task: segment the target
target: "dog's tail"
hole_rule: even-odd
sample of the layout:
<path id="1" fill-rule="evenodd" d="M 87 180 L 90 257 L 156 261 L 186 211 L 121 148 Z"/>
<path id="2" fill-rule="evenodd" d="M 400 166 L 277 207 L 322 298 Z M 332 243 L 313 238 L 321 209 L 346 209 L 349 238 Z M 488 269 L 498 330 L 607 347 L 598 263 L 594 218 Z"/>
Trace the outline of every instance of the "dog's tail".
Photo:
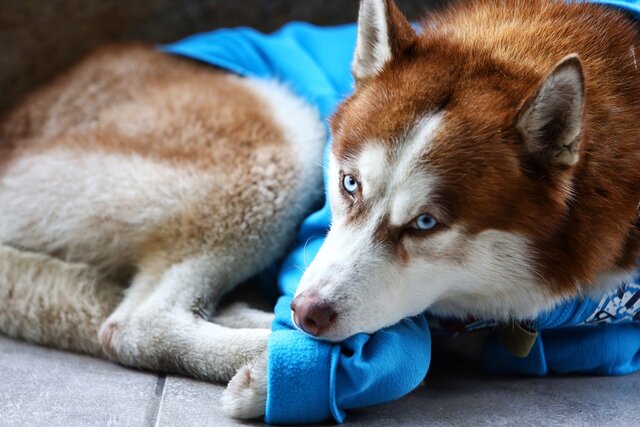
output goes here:
<path id="1" fill-rule="evenodd" d="M 98 336 L 100 326 L 122 299 L 122 289 L 113 283 L 109 283 L 99 277 L 91 268 L 83 264 L 69 263 L 41 254 L 22 251 L 0 244 L 0 332 L 9 336 L 63 349 L 98 355 L 103 355 Z"/>

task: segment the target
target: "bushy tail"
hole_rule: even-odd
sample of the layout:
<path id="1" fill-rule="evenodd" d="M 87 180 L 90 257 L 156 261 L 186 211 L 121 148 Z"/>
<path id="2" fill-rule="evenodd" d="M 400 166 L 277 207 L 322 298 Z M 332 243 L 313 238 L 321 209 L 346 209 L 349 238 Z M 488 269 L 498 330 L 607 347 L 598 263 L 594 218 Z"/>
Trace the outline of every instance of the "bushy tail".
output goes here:
<path id="1" fill-rule="evenodd" d="M 102 279 L 90 268 L 85 264 L 68 263 L 45 255 L 22 251 L 0 244 L 0 333 L 40 344 L 97 355 L 103 355 L 98 336 L 98 330 L 103 322 L 113 311 L 122 298 L 122 289 L 116 285 Z"/>

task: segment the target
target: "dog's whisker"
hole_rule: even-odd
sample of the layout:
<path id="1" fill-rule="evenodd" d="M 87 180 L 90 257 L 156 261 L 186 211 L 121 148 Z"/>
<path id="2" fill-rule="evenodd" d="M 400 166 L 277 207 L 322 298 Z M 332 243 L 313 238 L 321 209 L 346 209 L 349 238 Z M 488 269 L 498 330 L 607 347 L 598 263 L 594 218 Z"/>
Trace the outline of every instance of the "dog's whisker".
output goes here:
<path id="1" fill-rule="evenodd" d="M 308 243 L 314 238 L 313 236 L 311 237 L 309 237 L 306 241 L 303 248 L 303 260 L 305 268 L 305 270 L 308 266 L 306 255 L 306 251 Z"/>

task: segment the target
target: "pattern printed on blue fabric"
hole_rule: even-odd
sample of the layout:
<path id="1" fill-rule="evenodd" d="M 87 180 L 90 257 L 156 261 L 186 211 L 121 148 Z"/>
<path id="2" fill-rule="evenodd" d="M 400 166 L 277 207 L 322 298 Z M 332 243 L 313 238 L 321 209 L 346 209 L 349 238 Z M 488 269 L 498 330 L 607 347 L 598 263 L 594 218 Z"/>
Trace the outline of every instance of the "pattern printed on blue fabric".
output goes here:
<path id="1" fill-rule="evenodd" d="M 593 313 L 589 314 L 584 321 L 573 325 L 580 326 L 595 325 L 607 323 L 636 322 L 640 322 L 640 275 L 634 279 L 624 283 L 618 288 L 609 292 L 602 297 Z M 495 320 L 489 320 L 467 319 L 466 321 L 449 319 L 444 319 L 432 316 L 428 316 L 428 321 L 432 334 L 440 336 L 453 336 L 481 329 L 493 328 L 499 325 Z"/>
<path id="2" fill-rule="evenodd" d="M 585 324 L 615 323 L 633 321 L 640 321 L 640 280 L 637 278 L 631 282 L 625 283 L 617 289 L 616 293 L 610 293 L 604 296 L 599 303 L 596 311 L 586 319 Z"/>

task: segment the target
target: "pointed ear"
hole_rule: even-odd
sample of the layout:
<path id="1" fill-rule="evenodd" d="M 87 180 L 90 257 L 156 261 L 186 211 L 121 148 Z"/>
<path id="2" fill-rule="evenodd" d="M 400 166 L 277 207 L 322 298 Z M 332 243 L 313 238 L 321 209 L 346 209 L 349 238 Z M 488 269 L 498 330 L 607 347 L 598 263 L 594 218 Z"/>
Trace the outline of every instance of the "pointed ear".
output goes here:
<path id="1" fill-rule="evenodd" d="M 356 80 L 375 76 L 381 71 L 385 64 L 412 44 L 416 35 L 410 24 L 398 9 L 393 0 L 361 0 L 358 21 L 358 29 L 356 49 L 352 66 L 352 70 Z"/>
<path id="2" fill-rule="evenodd" d="M 534 95 L 526 101 L 517 116 L 517 127 L 524 139 L 527 150 L 551 166 L 568 167 L 575 165 L 579 159 L 579 148 L 581 137 L 585 96 L 585 87 L 583 71 L 580 59 L 575 53 L 562 59 L 542 82 Z"/>

